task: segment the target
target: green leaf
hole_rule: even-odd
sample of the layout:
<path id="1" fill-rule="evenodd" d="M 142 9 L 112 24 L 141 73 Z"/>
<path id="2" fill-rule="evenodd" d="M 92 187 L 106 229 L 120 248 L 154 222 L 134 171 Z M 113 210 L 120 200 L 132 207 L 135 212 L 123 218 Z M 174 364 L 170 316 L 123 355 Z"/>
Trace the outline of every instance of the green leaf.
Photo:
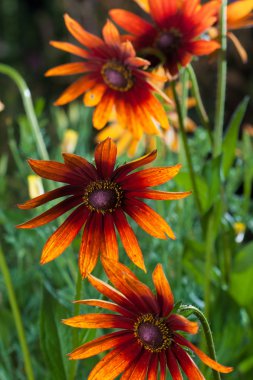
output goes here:
<path id="1" fill-rule="evenodd" d="M 206 211 L 217 201 L 219 200 L 220 196 L 220 192 L 221 174 L 220 176 L 221 160 L 222 156 L 221 155 L 217 157 L 208 161 L 205 165 L 204 170 L 204 175 L 208 188 L 208 194 L 206 206 Z"/>
<path id="2" fill-rule="evenodd" d="M 67 380 L 67 370 L 68 360 L 65 355 L 71 350 L 68 343 L 72 341 L 68 335 L 70 332 L 61 323 L 61 319 L 68 317 L 67 309 L 63 306 L 44 288 L 40 318 L 40 336 L 41 346 L 52 380 Z"/>
<path id="3" fill-rule="evenodd" d="M 229 291 L 231 295 L 238 304 L 242 306 L 246 306 L 252 304 L 253 300 L 253 291 L 252 293 L 253 285 L 253 266 L 248 268 L 248 269 L 241 272 L 236 273 L 232 273 L 231 278 Z"/>
<path id="4" fill-rule="evenodd" d="M 226 178 L 233 163 L 235 156 L 236 145 L 238 137 L 239 129 L 245 113 L 249 101 L 249 97 L 245 97 L 241 103 L 237 107 L 231 118 L 223 143 L 222 149 L 223 153 L 222 169 L 224 177 Z"/>
<path id="5" fill-rule="evenodd" d="M 233 272 L 242 272 L 250 268 L 251 267 L 253 267 L 253 242 L 250 242 L 250 243 L 246 245 L 237 253 L 236 258 L 234 262 L 233 268 Z"/>

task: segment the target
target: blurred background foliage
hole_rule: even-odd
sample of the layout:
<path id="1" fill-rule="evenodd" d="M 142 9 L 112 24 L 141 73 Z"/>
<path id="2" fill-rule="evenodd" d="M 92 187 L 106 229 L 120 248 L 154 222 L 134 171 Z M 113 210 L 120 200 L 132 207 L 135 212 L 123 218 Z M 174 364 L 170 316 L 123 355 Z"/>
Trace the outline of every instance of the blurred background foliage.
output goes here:
<path id="1" fill-rule="evenodd" d="M 38 158 L 38 154 L 16 85 L 7 77 L 0 74 L 0 100 L 5 107 L 0 114 L 0 177 L 0 234 L 2 247 L 10 270 L 23 321 L 36 379 L 55 380 L 68 380 L 69 362 L 65 355 L 73 348 L 70 328 L 61 325 L 58 321 L 73 314 L 72 302 L 75 292 L 76 258 L 80 241 L 76 239 L 73 245 L 57 260 L 43 267 L 39 265 L 40 252 L 47 238 L 55 228 L 57 223 L 34 230 L 16 230 L 15 225 L 35 215 L 32 211 L 24 213 L 15 206 L 28 198 L 27 176 L 31 173 L 25 161 L 28 157 Z M 253 301 L 252 184 L 252 133 L 243 133 L 242 125 L 253 124 L 252 114 L 253 108 L 253 29 L 235 32 L 248 52 L 248 62 L 243 64 L 230 42 L 228 52 L 228 74 L 225 122 L 226 127 L 232 121 L 233 131 L 239 130 L 239 141 L 236 132 L 230 134 L 224 142 L 224 152 L 228 152 L 225 197 L 229 206 L 217 220 L 218 238 L 215 245 L 215 255 L 212 272 L 212 297 L 209 317 L 220 363 L 235 366 L 235 372 L 221 377 L 230 380 L 250 380 L 253 376 Z M 51 40 L 69 40 L 63 21 L 63 14 L 67 12 L 91 32 L 99 34 L 106 19 L 108 10 L 113 7 L 130 9 L 140 13 L 138 7 L 130 1 L 100 0 L 24 0 L 0 0 L 0 61 L 17 69 L 26 81 L 32 93 L 39 122 L 51 159 L 61 160 L 61 147 L 65 132 L 69 127 L 79 133 L 75 152 L 92 160 L 95 133 L 91 125 L 92 110 L 84 109 L 81 100 L 62 108 L 53 107 L 52 103 L 66 86 L 67 78 L 44 78 L 44 72 L 49 68 L 69 61 L 69 55 L 55 50 L 47 44 Z M 191 303 L 203 309 L 203 285 L 205 281 L 205 243 L 201 238 L 199 222 L 193 198 L 182 201 L 152 204 L 160 214 L 168 220 L 177 236 L 177 241 L 160 241 L 148 236 L 137 227 L 133 226 L 141 243 L 150 275 L 158 260 L 163 264 L 177 300 Z M 0 273 L 0 380 L 25 380 L 23 359 L 3 279 Z M 207 134 L 200 126 L 189 140 L 195 169 L 198 174 L 198 184 L 205 218 L 214 204 L 218 186 L 217 164 L 211 160 Z M 212 120 L 215 95 L 216 64 L 205 58 L 194 64 L 204 102 Z M 185 166 L 183 172 L 163 189 L 175 191 L 190 190 L 189 175 Z M 160 146 L 157 165 L 172 165 L 178 161 L 178 155 Z M 78 363 L 78 379 L 84 379 L 98 358 Z M 129 265 L 141 279 L 152 286 L 150 278 L 132 266 L 123 253 L 120 260 Z M 85 282 L 83 289 L 83 298 L 95 298 L 99 295 Z M 80 332 L 80 343 L 95 337 L 94 331 Z M 246 109 L 246 99 L 231 118 L 233 113 L 246 94 L 251 98 Z M 105 278 L 100 264 L 93 274 Z M 196 114 L 193 108 L 189 114 L 195 119 Z M 236 144 L 236 157 L 233 152 L 233 144 Z M 207 379 L 211 379 L 210 372 L 205 372 Z M 128 157 L 122 156 L 120 162 L 126 161 Z M 49 189 L 46 180 L 43 188 Z M 229 252 L 224 255 L 224 246 Z M 84 307 L 82 311 L 92 310 Z M 144 152 L 140 148 L 139 155 Z"/>

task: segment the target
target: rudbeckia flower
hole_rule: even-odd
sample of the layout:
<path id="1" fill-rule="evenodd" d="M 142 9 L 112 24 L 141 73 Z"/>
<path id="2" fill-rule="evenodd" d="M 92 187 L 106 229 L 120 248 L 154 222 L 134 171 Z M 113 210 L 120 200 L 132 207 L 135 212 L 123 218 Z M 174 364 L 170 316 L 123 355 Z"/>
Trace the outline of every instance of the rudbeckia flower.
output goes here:
<path id="1" fill-rule="evenodd" d="M 180 1 L 172 0 L 149 0 L 144 2 L 139 0 L 137 3 L 142 5 L 143 9 L 148 10 L 153 23 L 147 21 L 132 13 L 124 10 L 114 9 L 110 11 L 110 15 L 115 22 L 133 35 L 132 42 L 137 51 L 149 60 L 153 66 L 162 63 L 168 73 L 174 75 L 178 73 L 179 66 L 186 66 L 191 60 L 193 56 L 198 56 L 210 54 L 220 46 L 217 42 L 199 38 L 216 20 L 219 3 L 215 0 L 202 5 L 199 0 L 184 0 Z"/>
<path id="2" fill-rule="evenodd" d="M 67 29 L 83 47 L 79 47 L 70 43 L 52 41 L 51 45 L 57 48 L 71 53 L 82 58 L 82 61 L 60 65 L 47 71 L 45 76 L 62 76 L 76 74 L 82 74 L 82 76 L 67 88 L 54 104 L 63 105 L 72 101 L 82 94 L 85 106 L 95 106 L 96 108 L 93 114 L 93 124 L 95 128 L 100 129 L 104 127 L 110 117 L 113 106 L 115 106 L 117 118 L 124 127 L 130 129 L 136 138 L 140 138 L 143 132 L 157 134 L 156 121 L 164 128 L 168 129 L 168 121 L 163 107 L 153 94 L 156 90 L 151 82 L 152 78 L 159 79 L 155 76 L 141 69 L 149 65 L 148 61 L 137 57 L 134 48 L 129 41 L 123 42 L 115 26 L 108 20 L 102 31 L 103 39 L 85 31 L 82 26 L 66 14 L 64 18 Z M 158 78 L 163 81 L 167 78 Z"/>
<path id="3" fill-rule="evenodd" d="M 193 351 L 206 365 L 219 372 L 228 373 L 232 371 L 232 367 L 225 367 L 210 358 L 187 339 L 184 333 L 193 334 L 198 333 L 198 324 L 173 311 L 174 299 L 171 289 L 160 264 L 157 265 L 153 273 L 153 281 L 156 295 L 143 283 L 124 265 L 107 261 L 104 265 L 105 270 L 113 287 L 91 275 L 88 276 L 89 282 L 103 295 L 113 301 L 91 299 L 76 301 L 82 304 L 100 307 L 111 311 L 114 313 L 98 313 L 78 315 L 62 321 L 67 325 L 78 328 L 115 328 L 119 330 L 103 336 L 82 345 L 69 354 L 69 359 L 85 359 L 98 354 L 107 350 L 112 350 L 104 356 L 92 370 L 88 376 L 88 380 L 112 380 L 122 374 L 121 379 L 142 380 L 156 380 L 160 371 L 160 379 L 164 380 L 168 369 L 173 380 L 183 380 L 181 369 L 189 380 L 204 380 L 204 377 L 190 356 L 189 351 Z"/>
<path id="4" fill-rule="evenodd" d="M 18 228 L 34 228 L 48 223 L 74 208 L 74 210 L 46 242 L 42 252 L 41 263 L 44 264 L 58 257 L 71 243 L 80 230 L 84 226 L 79 256 L 79 267 L 83 278 L 92 271 L 96 264 L 99 253 L 114 260 L 118 260 L 118 247 L 115 229 L 116 226 L 123 245 L 129 257 L 136 265 L 145 270 L 142 253 L 135 235 L 126 218 L 127 213 L 144 231 L 157 238 L 164 239 L 168 237 L 175 239 L 174 233 L 164 219 L 139 198 L 149 199 L 166 200 L 180 199 L 188 196 L 191 192 L 171 192 L 152 190 L 151 187 L 165 183 L 176 175 L 181 168 L 180 164 L 174 166 L 150 168 L 131 173 L 134 170 L 153 161 L 156 157 L 156 150 L 136 160 L 115 168 L 117 149 L 113 141 L 109 138 L 97 145 L 95 152 L 95 166 L 78 155 L 63 153 L 64 163 L 29 159 L 29 163 L 34 172 L 44 178 L 67 184 L 24 203 L 18 207 L 24 209 L 32 209 L 53 200 L 66 196 L 68 197 L 45 212 L 29 221 L 18 226 Z"/>

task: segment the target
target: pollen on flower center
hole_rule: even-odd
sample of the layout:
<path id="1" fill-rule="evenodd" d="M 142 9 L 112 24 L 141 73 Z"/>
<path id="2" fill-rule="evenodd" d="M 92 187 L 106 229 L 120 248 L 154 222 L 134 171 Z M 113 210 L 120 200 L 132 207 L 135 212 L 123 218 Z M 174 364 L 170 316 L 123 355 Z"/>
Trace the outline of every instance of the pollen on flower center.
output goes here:
<path id="1" fill-rule="evenodd" d="M 134 334 L 141 345 L 147 350 L 154 352 L 159 352 L 166 349 L 170 346 L 172 338 L 171 333 L 168 327 L 163 319 L 154 317 L 152 314 L 147 314 L 140 316 L 134 326 Z"/>
<path id="2" fill-rule="evenodd" d="M 168 55 L 172 53 L 179 47 L 181 38 L 182 36 L 180 32 L 176 29 L 173 28 L 168 31 L 162 32 L 158 37 L 156 40 L 156 47 L 160 50 L 161 50 L 163 54 Z"/>
<path id="3" fill-rule="evenodd" d="M 107 180 L 98 180 L 100 181 L 95 181 L 91 183 L 86 187 L 83 199 L 85 204 L 90 210 L 103 213 L 112 212 L 121 205 L 122 194 L 122 190 L 118 184 Z"/>
<path id="4" fill-rule="evenodd" d="M 126 67 L 120 63 L 112 61 L 107 63 L 102 67 L 101 73 L 104 81 L 110 88 L 111 88 L 118 91 L 125 92 L 129 90 L 133 85 L 133 78 L 131 70 L 130 70 Z"/>

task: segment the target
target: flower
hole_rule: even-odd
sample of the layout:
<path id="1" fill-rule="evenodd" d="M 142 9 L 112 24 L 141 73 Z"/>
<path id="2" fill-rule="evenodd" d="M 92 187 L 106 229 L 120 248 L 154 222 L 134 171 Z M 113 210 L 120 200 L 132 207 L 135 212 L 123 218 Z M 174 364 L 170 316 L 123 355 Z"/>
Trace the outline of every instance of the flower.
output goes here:
<path id="1" fill-rule="evenodd" d="M 179 65 L 185 66 L 189 63 L 193 56 L 208 55 L 220 46 L 217 42 L 204 39 L 196 39 L 203 33 L 216 21 L 219 3 L 216 1 L 211 1 L 203 5 L 200 4 L 200 0 L 186 0 L 182 1 L 174 0 L 149 0 L 147 5 L 147 1 L 137 1 L 143 8 L 149 12 L 153 22 L 152 24 L 132 13 L 124 10 L 114 9 L 110 11 L 110 15 L 115 22 L 133 35 L 132 42 L 137 51 L 149 60 L 153 66 L 162 63 L 168 73 L 174 75 L 178 73 Z"/>
<path id="2" fill-rule="evenodd" d="M 57 48 L 81 57 L 83 61 L 60 65 L 47 71 L 45 76 L 60 76 L 76 74 L 83 74 L 80 78 L 67 88 L 54 104 L 63 105 L 70 102 L 84 93 L 83 99 L 85 106 L 96 106 L 93 116 L 93 124 L 95 128 L 100 129 L 104 127 L 110 116 L 113 107 L 115 107 L 118 120 L 126 128 L 130 129 L 136 138 L 140 138 L 143 132 L 157 134 L 156 120 L 163 128 L 168 129 L 168 122 L 164 109 L 153 93 L 155 89 L 151 82 L 152 78 L 159 79 L 141 68 L 149 66 L 149 61 L 137 57 L 134 48 L 129 41 L 123 42 L 115 26 L 108 20 L 102 31 L 104 40 L 87 32 L 66 13 L 64 17 L 67 29 L 86 49 L 81 48 L 70 43 L 53 41 L 51 45 Z M 158 78 L 164 82 L 166 78 Z"/>
<path id="3" fill-rule="evenodd" d="M 180 164 L 174 166 L 150 168 L 131 173 L 134 170 L 153 161 L 156 157 L 156 150 L 138 159 L 115 168 L 117 149 L 113 141 L 109 138 L 97 145 L 95 152 L 95 166 L 83 158 L 73 154 L 63 153 L 64 163 L 31 159 L 27 161 L 34 172 L 42 177 L 67 184 L 24 203 L 18 207 L 24 209 L 34 208 L 60 197 L 70 196 L 45 212 L 29 221 L 19 225 L 18 228 L 34 228 L 48 223 L 74 208 L 75 209 L 50 237 L 43 248 L 41 263 L 44 264 L 58 257 L 71 243 L 80 230 L 84 226 L 79 256 L 79 267 L 83 278 L 92 271 L 96 264 L 100 252 L 106 257 L 118 261 L 118 245 L 115 230 L 116 226 L 123 245 L 129 257 L 136 265 L 145 270 L 142 253 L 135 235 L 126 218 L 125 213 L 135 220 L 139 226 L 152 236 L 162 239 L 170 238 L 175 239 L 174 233 L 164 219 L 138 198 L 164 200 L 180 199 L 188 196 L 191 192 L 169 192 L 152 190 L 150 187 L 165 183 L 176 175 L 181 168 Z"/>
<path id="4" fill-rule="evenodd" d="M 82 304 L 100 307 L 114 312 L 113 314 L 99 313 L 79 315 L 63 320 L 64 324 L 79 328 L 116 328 L 120 330 L 95 339 L 82 345 L 69 354 L 69 359 L 85 359 L 110 349 L 112 350 L 104 356 L 92 370 L 88 376 L 88 380 L 97 380 L 101 379 L 112 380 L 123 373 L 121 379 L 143 380 L 147 378 L 151 380 L 157 379 L 160 366 L 160 379 L 165 379 L 167 367 L 173 380 L 183 379 L 179 365 L 189 380 L 204 380 L 203 376 L 189 354 L 188 349 L 192 351 L 207 365 L 217 371 L 224 373 L 232 372 L 232 368 L 223 366 L 210 358 L 184 337 L 181 332 L 185 333 L 196 334 L 198 330 L 198 324 L 173 311 L 174 299 L 170 286 L 165 276 L 161 264 L 157 265 L 152 275 L 156 293 L 156 295 L 127 268 L 123 264 L 106 261 L 104 265 L 105 270 L 109 279 L 115 288 L 91 275 L 88 276 L 88 280 L 100 293 L 114 302 L 92 299 L 75 301 Z"/>
<path id="5" fill-rule="evenodd" d="M 234 1 L 227 5 L 227 24 L 228 30 L 233 30 L 251 26 L 253 25 L 253 1 L 251 0 L 237 0 L 239 1 Z"/>

